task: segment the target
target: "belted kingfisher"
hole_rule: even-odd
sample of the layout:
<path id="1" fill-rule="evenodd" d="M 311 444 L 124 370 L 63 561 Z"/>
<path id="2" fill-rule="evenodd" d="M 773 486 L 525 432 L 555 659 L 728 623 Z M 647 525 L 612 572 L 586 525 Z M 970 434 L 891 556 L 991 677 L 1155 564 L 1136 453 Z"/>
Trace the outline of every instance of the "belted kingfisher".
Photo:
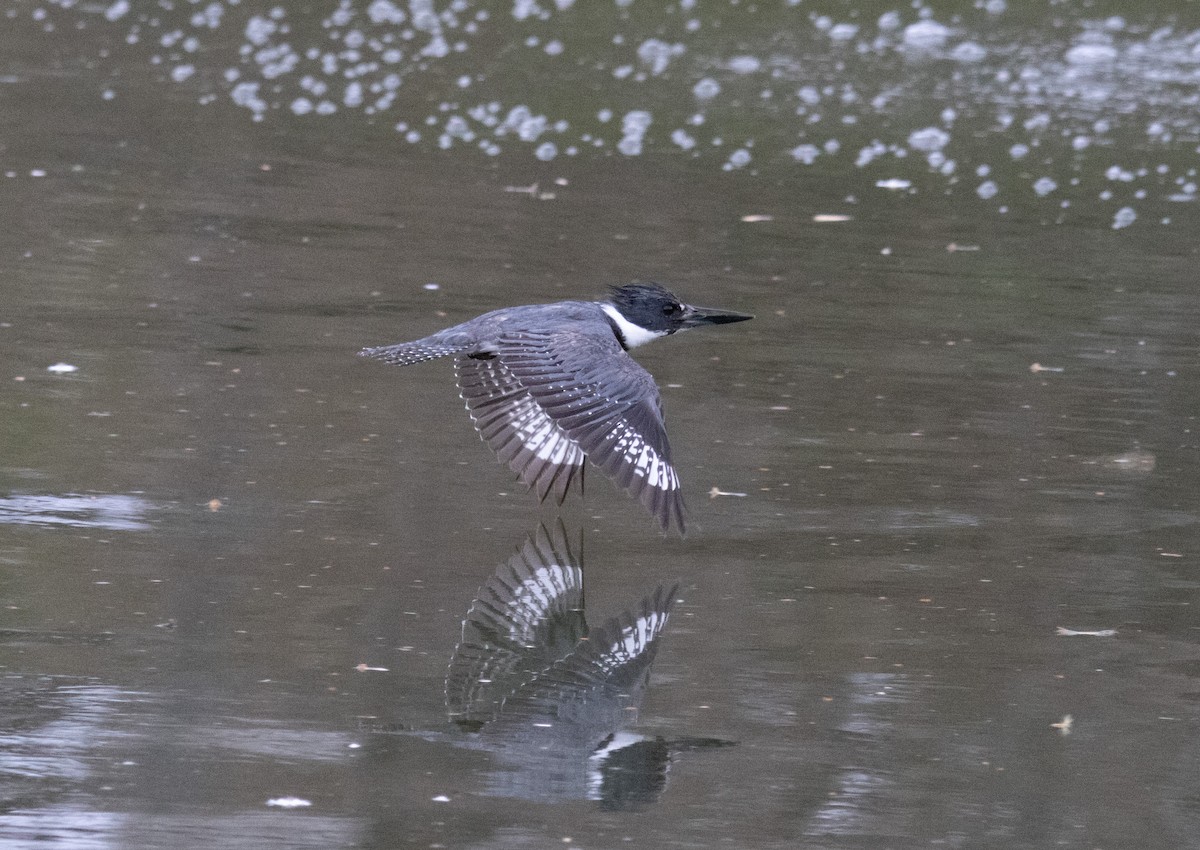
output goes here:
<path id="1" fill-rule="evenodd" d="M 401 366 L 454 355 L 458 387 L 481 438 L 543 501 L 552 491 L 560 503 L 587 459 L 650 511 L 666 532 L 673 524 L 682 535 L 685 529 L 683 500 L 664 425 L 661 398 L 652 376 L 628 355 L 628 349 L 688 328 L 749 320 L 750 314 L 685 305 L 672 293 L 656 283 L 634 283 L 613 288 L 608 301 L 573 301 L 500 309 L 415 341 L 363 349 L 359 354 Z"/>
<path id="2" fill-rule="evenodd" d="M 482 585 L 462 624 L 461 636 L 444 679 L 448 718 L 471 737 L 448 739 L 456 745 L 493 751 L 495 760 L 485 779 L 490 793 L 543 801 L 587 797 L 614 809 L 655 801 L 666 785 L 669 764 L 681 751 L 726 743 L 709 739 L 647 737 L 631 731 L 649 684 L 650 672 L 679 587 L 660 585 L 639 604 L 598 626 L 588 623 L 585 611 L 582 547 L 573 549 L 561 524 L 554 529 L 541 528 Z"/>

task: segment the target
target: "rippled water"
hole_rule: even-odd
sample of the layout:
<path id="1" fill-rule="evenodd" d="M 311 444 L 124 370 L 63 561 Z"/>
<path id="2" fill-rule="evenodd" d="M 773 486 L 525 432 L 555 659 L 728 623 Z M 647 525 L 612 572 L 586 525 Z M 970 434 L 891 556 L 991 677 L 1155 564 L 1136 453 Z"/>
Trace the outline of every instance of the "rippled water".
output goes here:
<path id="1" fill-rule="evenodd" d="M 1198 20 L 1187 4 L 916 4 L 640 2 L 83 3 L 0 4 L 0 174 L 0 354 L 0 836 L 8 847 L 354 846 L 1200 847 L 1195 539 L 1197 519 L 1195 208 Z M 498 306 L 592 296 L 631 278 L 663 279 L 688 300 L 756 313 L 754 322 L 693 332 L 636 351 L 660 384 L 691 521 L 686 540 L 662 538 L 639 506 L 593 475 L 584 500 L 541 509 L 476 438 L 444 361 L 395 370 L 354 357 L 361 346 L 412 339 Z M 564 705 L 572 722 L 548 743 L 538 731 Z M 498 655 L 480 635 L 520 632 Z M 549 535 L 556 557 L 529 555 Z"/>

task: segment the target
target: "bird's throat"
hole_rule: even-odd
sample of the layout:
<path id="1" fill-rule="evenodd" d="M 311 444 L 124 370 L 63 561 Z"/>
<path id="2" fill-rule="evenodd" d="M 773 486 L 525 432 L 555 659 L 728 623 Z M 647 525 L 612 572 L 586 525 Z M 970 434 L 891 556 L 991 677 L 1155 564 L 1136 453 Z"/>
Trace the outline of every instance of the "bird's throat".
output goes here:
<path id="1" fill-rule="evenodd" d="M 666 335 L 667 331 L 651 331 L 634 324 L 624 317 L 613 304 L 603 303 L 602 308 L 614 326 L 618 337 L 625 349 L 632 349 Z"/>

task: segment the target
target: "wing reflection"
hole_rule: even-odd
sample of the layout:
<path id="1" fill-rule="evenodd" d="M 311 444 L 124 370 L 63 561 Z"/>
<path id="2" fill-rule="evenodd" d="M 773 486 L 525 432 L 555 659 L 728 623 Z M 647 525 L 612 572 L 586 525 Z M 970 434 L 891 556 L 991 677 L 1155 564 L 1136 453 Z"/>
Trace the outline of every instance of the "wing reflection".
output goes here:
<path id="1" fill-rule="evenodd" d="M 586 797 L 615 808 L 654 802 L 664 787 L 672 751 L 720 743 L 697 740 L 675 743 L 623 731 L 636 720 L 660 639 L 679 586 L 659 587 L 632 609 L 593 628 L 585 621 L 582 559 L 572 551 L 561 523 L 552 532 L 543 527 L 482 586 L 464 621 L 461 640 L 450 663 L 446 681 L 446 704 L 451 721 L 471 733 L 476 744 L 494 750 L 503 766 L 487 775 L 490 793 L 539 800 Z"/>

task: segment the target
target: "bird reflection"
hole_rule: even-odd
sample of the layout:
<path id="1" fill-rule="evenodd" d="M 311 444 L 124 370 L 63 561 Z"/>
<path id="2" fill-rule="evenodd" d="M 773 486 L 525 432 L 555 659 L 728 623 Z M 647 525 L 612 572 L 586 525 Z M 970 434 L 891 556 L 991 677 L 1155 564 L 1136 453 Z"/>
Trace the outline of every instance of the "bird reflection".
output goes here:
<path id="1" fill-rule="evenodd" d="M 481 588 L 463 623 L 462 636 L 450 663 L 446 681 L 446 703 L 450 719 L 488 749 L 494 749 L 503 767 L 488 774 L 490 793 L 540 800 L 586 797 L 607 807 L 622 808 L 653 802 L 665 786 L 668 764 L 675 751 L 720 744 L 709 740 L 669 741 L 635 735 L 623 730 L 636 720 L 663 629 L 669 618 L 678 585 L 657 588 L 632 609 L 591 628 L 584 613 L 583 565 L 560 523 L 552 532 L 542 526 Z"/>

